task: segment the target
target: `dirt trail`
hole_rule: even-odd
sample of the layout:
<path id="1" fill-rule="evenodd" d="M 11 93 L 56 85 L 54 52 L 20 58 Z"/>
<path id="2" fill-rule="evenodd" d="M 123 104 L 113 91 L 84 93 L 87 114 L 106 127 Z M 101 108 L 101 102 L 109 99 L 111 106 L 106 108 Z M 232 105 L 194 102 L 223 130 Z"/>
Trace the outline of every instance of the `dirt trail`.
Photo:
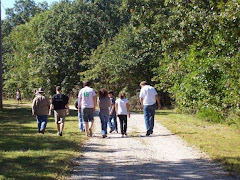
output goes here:
<path id="1" fill-rule="evenodd" d="M 74 171 L 71 179 L 78 179 L 141 179 L 231 179 L 223 169 L 218 164 L 211 162 L 206 155 L 195 148 L 190 147 L 180 138 L 173 134 L 159 123 L 155 123 L 154 134 L 148 137 L 145 137 L 145 127 L 143 115 L 135 114 L 128 121 L 128 137 L 122 138 L 120 134 L 115 133 L 109 134 L 107 138 L 103 139 L 101 136 L 101 126 L 99 118 L 95 116 L 95 128 L 93 137 L 89 139 L 83 149 L 84 153 L 82 157 L 76 159 L 77 166 L 74 167 Z"/>

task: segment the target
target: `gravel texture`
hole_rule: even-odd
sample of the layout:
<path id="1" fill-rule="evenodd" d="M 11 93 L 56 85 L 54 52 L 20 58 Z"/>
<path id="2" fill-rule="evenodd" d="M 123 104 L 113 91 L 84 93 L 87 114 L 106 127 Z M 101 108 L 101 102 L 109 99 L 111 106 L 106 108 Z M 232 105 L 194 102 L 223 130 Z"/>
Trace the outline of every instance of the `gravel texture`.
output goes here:
<path id="1" fill-rule="evenodd" d="M 155 122 L 154 133 L 150 136 L 146 138 L 144 119 L 142 114 L 133 114 L 128 121 L 128 137 L 122 138 L 120 133 L 108 133 L 108 137 L 103 139 L 101 136 L 101 124 L 99 118 L 95 116 L 95 123 L 93 137 L 89 138 L 89 139 L 83 148 L 84 153 L 79 158 L 75 159 L 75 164 L 71 179 L 132 179 L 130 180 L 139 179 L 232 179 L 222 168 L 219 164 L 214 163 L 208 158 L 206 154 L 202 153 L 196 148 L 190 147 L 179 137 L 173 134 L 167 129 L 160 124 Z"/>

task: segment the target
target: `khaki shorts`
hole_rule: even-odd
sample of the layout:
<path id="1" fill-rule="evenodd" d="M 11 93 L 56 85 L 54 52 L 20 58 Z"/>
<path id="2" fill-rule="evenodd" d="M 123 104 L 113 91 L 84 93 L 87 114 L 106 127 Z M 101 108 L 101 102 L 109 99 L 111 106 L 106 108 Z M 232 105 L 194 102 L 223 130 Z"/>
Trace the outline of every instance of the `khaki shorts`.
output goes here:
<path id="1" fill-rule="evenodd" d="M 57 124 L 64 123 L 65 122 L 66 110 L 67 109 L 63 109 L 59 110 L 54 110 L 55 123 Z"/>

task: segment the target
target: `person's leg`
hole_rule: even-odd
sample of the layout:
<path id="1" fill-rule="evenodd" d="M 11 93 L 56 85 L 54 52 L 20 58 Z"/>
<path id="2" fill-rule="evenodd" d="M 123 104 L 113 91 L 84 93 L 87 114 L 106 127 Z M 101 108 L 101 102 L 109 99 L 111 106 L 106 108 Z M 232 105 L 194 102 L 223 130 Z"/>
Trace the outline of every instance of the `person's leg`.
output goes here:
<path id="1" fill-rule="evenodd" d="M 123 131 L 126 136 L 127 134 L 127 115 L 123 115 Z"/>
<path id="2" fill-rule="evenodd" d="M 41 125 L 40 132 L 44 133 L 45 130 L 47 125 L 48 120 L 48 116 L 46 114 L 45 116 L 41 116 L 42 121 Z"/>
<path id="3" fill-rule="evenodd" d="M 92 132 L 94 120 L 93 109 L 94 108 L 88 108 L 87 113 L 88 111 L 88 118 L 90 123 L 89 128 L 89 136 L 92 137 Z"/>
<path id="4" fill-rule="evenodd" d="M 106 133 L 105 130 L 105 119 L 103 114 L 99 113 L 99 115 L 101 123 L 101 133 L 103 137 Z"/>
<path id="5" fill-rule="evenodd" d="M 113 115 L 114 127 L 115 131 L 118 132 L 117 120 L 116 115 L 116 114 Z"/>
<path id="6" fill-rule="evenodd" d="M 38 129 L 39 134 L 40 133 L 41 125 L 41 120 L 39 116 L 36 116 L 37 123 Z"/>
<path id="7" fill-rule="evenodd" d="M 84 126 L 83 119 L 81 113 L 78 112 L 79 128 L 80 132 L 83 132 L 84 130 Z"/>
<path id="8" fill-rule="evenodd" d="M 123 120 L 122 115 L 118 115 L 120 124 L 120 130 L 122 135 L 124 135 L 123 124 Z"/>
<path id="9" fill-rule="evenodd" d="M 114 116 L 110 115 L 108 121 L 108 125 L 110 129 L 110 134 L 112 132 L 113 126 L 112 121 L 113 117 Z"/>
<path id="10" fill-rule="evenodd" d="M 61 137 L 63 132 L 64 126 L 64 120 L 61 124 L 60 122 L 60 135 Z"/>
<path id="11" fill-rule="evenodd" d="M 144 104 L 143 109 L 145 122 L 147 133 L 148 136 L 150 128 L 149 115 L 149 106 L 145 105 Z"/>
<path id="12" fill-rule="evenodd" d="M 107 135 L 107 125 L 109 117 L 109 116 L 110 115 L 106 114 L 104 116 L 104 127 L 105 135 Z"/>
<path id="13" fill-rule="evenodd" d="M 154 123 L 155 108 L 155 104 L 150 106 L 149 107 L 149 126 L 150 124 L 149 133 L 152 134 L 153 133 Z"/>
<path id="14" fill-rule="evenodd" d="M 88 136 L 89 134 L 89 122 L 85 122 L 85 135 Z"/>

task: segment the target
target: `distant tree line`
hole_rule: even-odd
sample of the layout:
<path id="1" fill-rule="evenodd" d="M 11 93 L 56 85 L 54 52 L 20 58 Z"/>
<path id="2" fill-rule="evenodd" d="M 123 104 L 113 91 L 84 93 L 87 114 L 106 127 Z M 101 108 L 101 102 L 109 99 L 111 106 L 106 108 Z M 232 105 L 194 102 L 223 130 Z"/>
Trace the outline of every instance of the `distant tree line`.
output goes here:
<path id="1" fill-rule="evenodd" d="M 156 87 L 160 93 L 168 93 L 181 112 L 196 113 L 211 121 L 222 121 L 230 118 L 239 121 L 240 91 L 240 4 L 238 0 L 223 0 L 219 1 L 209 0 L 204 1 L 188 0 L 87 0 L 63 1 L 53 4 L 50 8 L 46 3 L 36 4 L 32 0 L 22 1 L 16 1 L 15 8 L 7 10 L 7 17 L 3 23 L 4 91 L 6 96 L 14 95 L 17 88 L 23 89 L 24 96 L 31 96 L 32 90 L 36 87 L 45 87 L 48 93 L 53 93 L 55 85 L 62 85 L 68 94 L 76 87 L 80 87 L 80 81 L 87 79 L 92 81 L 96 89 L 103 87 L 114 90 L 115 92 L 126 91 L 130 96 L 135 95 L 140 81 L 145 80 Z"/>

